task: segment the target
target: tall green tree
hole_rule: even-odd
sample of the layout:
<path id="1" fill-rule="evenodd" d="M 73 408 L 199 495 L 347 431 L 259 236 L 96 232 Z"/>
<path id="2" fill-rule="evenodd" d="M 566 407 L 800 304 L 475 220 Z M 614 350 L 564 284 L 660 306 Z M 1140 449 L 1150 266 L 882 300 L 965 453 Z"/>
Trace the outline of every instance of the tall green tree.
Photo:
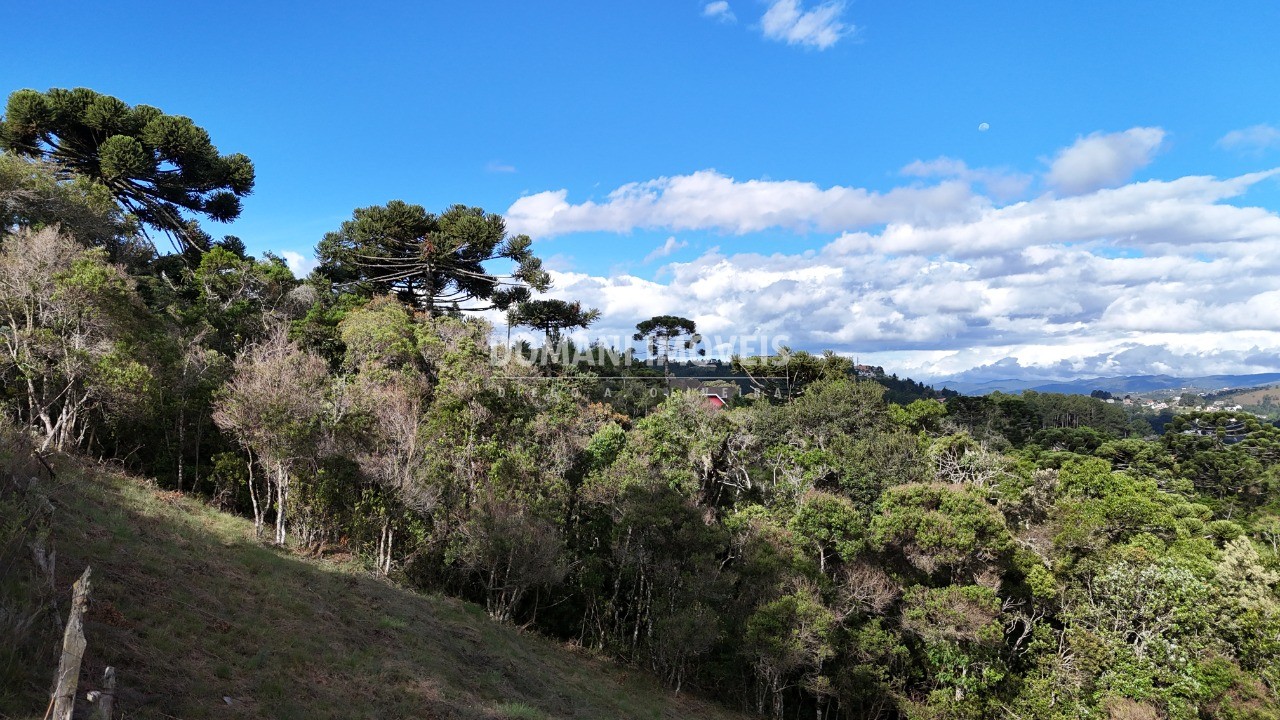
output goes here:
<path id="1" fill-rule="evenodd" d="M 637 324 L 633 339 L 637 341 L 646 340 L 650 354 L 655 358 L 660 352 L 663 362 L 664 376 L 668 375 L 669 357 L 672 350 L 678 345 L 686 349 L 693 349 L 700 339 L 696 330 L 696 324 L 693 320 L 679 316 L 663 315 L 653 317 Z M 700 350 L 698 354 L 705 354 L 705 350 Z"/>
<path id="2" fill-rule="evenodd" d="M 337 231 L 326 234 L 318 245 L 319 271 L 336 285 L 368 295 L 389 293 L 397 295 L 401 300 L 433 315 L 445 307 L 456 306 L 463 310 L 506 309 L 550 287 L 550 277 L 531 250 L 531 239 L 525 235 L 507 235 L 504 218 L 479 208 L 455 205 L 438 215 L 429 213 L 421 206 L 394 200 L 382 206 L 359 208 Z M 508 274 L 500 274 L 485 265 L 504 261 L 515 266 Z"/>
<path id="3" fill-rule="evenodd" d="M 556 299 L 536 299 L 521 303 L 510 310 L 508 314 L 508 319 L 511 325 L 528 327 L 544 332 L 548 349 L 558 346 L 563 331 L 578 328 L 587 329 L 600 315 L 599 309 L 593 308 L 584 310 L 580 302 L 572 302 Z"/>
<path id="4" fill-rule="evenodd" d="M 167 114 L 148 105 L 130 106 L 116 98 L 85 88 L 68 89 L 55 88 L 43 93 L 26 88 L 9 95 L 5 116 L 0 121 L 0 149 L 52 162 L 67 173 L 82 176 L 106 188 L 121 207 L 145 225 L 172 236 L 183 249 L 201 246 L 207 239 L 186 212 L 221 222 L 232 221 L 241 214 L 241 199 L 252 191 L 255 179 L 253 163 L 243 154 L 220 154 L 207 133 L 187 117 Z"/>

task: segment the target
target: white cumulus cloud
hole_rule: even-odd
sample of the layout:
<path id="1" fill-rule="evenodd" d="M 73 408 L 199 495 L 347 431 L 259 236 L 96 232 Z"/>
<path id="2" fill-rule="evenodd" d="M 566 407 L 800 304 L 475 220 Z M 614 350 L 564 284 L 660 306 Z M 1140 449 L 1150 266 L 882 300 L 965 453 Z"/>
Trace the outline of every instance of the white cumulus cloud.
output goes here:
<path id="1" fill-rule="evenodd" d="M 902 175 L 925 178 L 955 178 L 984 186 L 989 194 L 997 199 L 1004 200 L 1020 196 L 1026 192 L 1033 180 L 1031 175 L 1004 169 L 982 168 L 970 168 L 964 161 L 943 156 L 928 161 L 916 160 L 904 167 L 901 171 Z"/>
<path id="2" fill-rule="evenodd" d="M 1066 198 L 1047 196 L 998 207 L 986 207 L 971 219 L 931 226 L 908 222 L 892 223 L 881 233 L 852 232 L 839 237 L 833 245 L 847 252 L 884 251 L 924 253 L 948 253 L 957 257 L 999 257 L 1008 262 L 1007 253 L 1049 243 L 1071 243 L 1105 241 L 1169 253 L 1207 251 L 1218 245 L 1280 235 L 1280 217 L 1263 208 L 1234 206 L 1219 201 L 1240 196 L 1254 185 L 1276 175 L 1275 170 L 1221 180 L 1204 176 L 1185 177 L 1170 181 L 1148 181 Z"/>
<path id="3" fill-rule="evenodd" d="M 280 255 L 285 261 L 293 275 L 298 278 L 304 278 L 314 269 L 318 266 L 318 262 L 314 257 L 296 252 L 287 250 L 281 252 Z"/>
<path id="4" fill-rule="evenodd" d="M 810 182 L 757 180 L 740 181 L 710 169 L 697 172 L 622 185 L 600 202 L 569 203 L 567 190 L 545 191 L 520 198 L 507 209 L 506 218 L 511 229 L 541 238 L 571 232 L 594 231 L 624 232 L 645 228 L 668 228 L 674 230 L 717 229 L 735 234 L 778 228 L 801 232 L 811 230 L 829 232 L 893 222 L 931 223 L 975 215 L 988 201 L 973 194 L 965 180 L 945 180 L 933 186 L 896 188 L 883 193 L 855 187 L 835 186 L 824 188 Z"/>
<path id="5" fill-rule="evenodd" d="M 646 255 L 643 261 L 646 264 L 658 259 L 669 256 L 677 250 L 687 247 L 688 243 L 685 241 L 679 241 L 673 236 L 667 238 L 663 244 Z"/>
<path id="6" fill-rule="evenodd" d="M 1165 131 L 1158 127 L 1136 127 L 1125 131 L 1109 134 L 1097 132 L 1080 138 L 1072 145 L 1060 151 L 1053 160 L 1046 175 L 1046 182 L 1064 194 L 1077 194 L 1089 192 L 1100 188 L 1118 185 L 1130 179 L 1137 170 L 1149 164 L 1164 143 Z"/>
<path id="7" fill-rule="evenodd" d="M 1266 151 L 1280 147 L 1280 129 L 1268 124 L 1259 124 L 1245 128 L 1230 131 L 1217 142 L 1219 146 L 1228 150 L 1255 155 L 1260 155 Z"/>
<path id="8" fill-rule="evenodd" d="M 736 18 L 729 4 L 726 0 L 718 0 L 706 3 L 703 8 L 703 16 L 712 18 L 722 22 L 735 22 Z"/>
<path id="9" fill-rule="evenodd" d="M 910 217 L 876 227 L 843 233 L 815 250 L 779 241 L 773 254 L 711 250 L 689 261 L 668 263 L 661 283 L 624 274 L 555 273 L 552 294 L 603 310 L 592 334 L 623 338 L 637 321 L 661 313 L 694 318 L 711 347 L 731 347 L 730 338 L 774 338 L 798 349 L 831 349 L 919 377 L 937 377 L 1002 362 L 1022 375 L 1039 373 L 1049 379 L 1085 374 L 1258 372 L 1280 370 L 1280 215 L 1268 208 L 1234 205 L 1249 188 L 1280 174 L 1279 169 L 1231 178 L 1195 176 L 1130 184 L 1071 197 L 1046 196 L 1005 204 L 969 199 L 976 211 L 923 219 Z M 699 192 L 666 206 L 672 185 L 663 183 L 636 205 L 581 207 L 572 222 L 596 230 L 613 223 L 620 233 L 632 227 L 622 220 L 728 229 L 762 226 L 782 238 L 789 229 L 831 225 L 846 212 L 823 200 L 829 191 L 804 183 L 786 184 L 788 201 L 761 213 L 754 203 L 733 201 L 713 211 Z M 891 190 L 876 200 L 895 209 Z M 732 189 L 745 183 L 718 177 Z M 678 244 L 672 237 L 659 250 Z"/>
<path id="10" fill-rule="evenodd" d="M 1280 168 L 1230 177 L 1196 175 L 1134 182 L 1129 178 L 1164 146 L 1164 130 L 1138 127 L 1121 133 L 1088 135 L 1058 153 L 1044 182 L 1054 191 L 1031 195 L 1033 178 L 1016 170 L 972 167 L 958 158 L 921 159 L 901 169 L 906 184 L 879 190 L 794 180 L 737 179 L 712 170 L 628 183 L 598 199 L 571 201 L 565 189 L 520 197 L 506 213 L 511 228 L 540 238 L 579 232 L 708 231 L 734 236 L 696 258 L 666 263 L 660 281 L 628 274 L 555 273 L 554 295 L 603 310 L 593 335 L 624 338 L 638 321 L 661 313 L 693 318 L 713 349 L 731 337 L 781 338 L 794 349 L 830 349 L 918 376 L 938 377 L 975 369 L 1058 379 L 1072 375 L 1161 373 L 1183 375 L 1280 371 L 1280 212 L 1245 202 L 1251 188 L 1277 180 Z M 742 234 L 778 250 L 765 254 L 732 249 Z M 669 257 L 684 244 L 673 235 L 644 258 Z"/>
<path id="11" fill-rule="evenodd" d="M 765 37 L 792 45 L 801 45 L 825 50 L 855 30 L 854 26 L 845 22 L 842 18 L 845 8 L 844 2 L 837 0 L 822 3 L 810 9 L 805 9 L 799 0 L 773 0 L 761 19 L 761 28 Z"/>

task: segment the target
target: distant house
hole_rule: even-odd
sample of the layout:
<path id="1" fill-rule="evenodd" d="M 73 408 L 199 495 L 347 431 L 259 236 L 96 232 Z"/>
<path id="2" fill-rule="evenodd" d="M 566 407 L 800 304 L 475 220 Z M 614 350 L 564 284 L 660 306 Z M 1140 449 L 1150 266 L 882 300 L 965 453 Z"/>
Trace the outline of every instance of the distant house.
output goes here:
<path id="1" fill-rule="evenodd" d="M 671 378 L 671 388 L 692 392 L 697 392 L 705 397 L 710 407 L 717 409 L 723 408 L 729 404 L 733 398 L 740 395 L 740 388 L 736 383 L 724 381 L 707 381 L 691 378 Z"/>

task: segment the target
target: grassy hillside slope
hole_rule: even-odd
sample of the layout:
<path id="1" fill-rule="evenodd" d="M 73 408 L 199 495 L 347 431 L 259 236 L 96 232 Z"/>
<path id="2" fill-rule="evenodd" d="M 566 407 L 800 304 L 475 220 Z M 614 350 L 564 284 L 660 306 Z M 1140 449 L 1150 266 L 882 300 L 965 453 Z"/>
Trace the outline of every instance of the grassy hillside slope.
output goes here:
<path id="1" fill-rule="evenodd" d="M 251 522 L 212 510 L 182 495 L 156 491 L 141 481 L 96 471 L 70 481 L 68 467 L 60 477 L 57 541 L 60 585 L 67 589 L 86 564 L 93 566 L 94 604 L 86 623 L 89 648 L 83 678 L 98 679 L 105 664 L 116 666 L 121 687 L 116 717 L 139 718 L 730 718 L 739 716 L 685 695 L 675 697 L 649 677 L 490 621 L 480 608 L 453 599 L 418 595 L 372 577 L 351 561 L 306 559 L 260 545 L 253 539 Z M 40 717 L 45 708 L 40 688 L 31 688 L 31 717 Z"/>
<path id="2" fill-rule="evenodd" d="M 1222 406 L 1239 405 L 1246 411 L 1254 413 L 1270 419 L 1280 417 L 1280 386 L 1272 385 L 1264 387 L 1225 391 L 1206 395 L 1207 400 L 1219 402 Z"/>

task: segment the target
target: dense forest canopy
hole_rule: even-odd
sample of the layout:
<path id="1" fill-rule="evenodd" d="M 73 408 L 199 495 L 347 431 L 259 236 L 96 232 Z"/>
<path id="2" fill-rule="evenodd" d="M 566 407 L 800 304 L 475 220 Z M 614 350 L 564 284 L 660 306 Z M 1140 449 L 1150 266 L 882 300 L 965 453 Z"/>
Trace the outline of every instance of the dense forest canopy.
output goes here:
<path id="1" fill-rule="evenodd" d="M 315 553 L 338 545 L 367 559 L 370 570 L 407 585 L 476 601 L 499 621 L 514 622 L 648 669 L 679 693 L 692 688 L 766 717 L 871 718 L 1280 717 L 1280 429 L 1243 413 L 1181 413 L 1158 435 L 1142 414 L 1101 398 L 1040 393 L 965 398 L 856 366 L 845 357 L 796 352 L 779 372 L 761 358 L 737 358 L 721 366 L 747 386 L 723 409 L 699 392 L 669 389 L 668 352 L 697 340 L 693 320 L 661 315 L 636 326 L 664 369 L 619 363 L 494 364 L 493 328 L 468 310 L 495 306 L 558 344 L 561 330 L 591 325 L 598 311 L 534 296 L 550 283 L 525 236 L 508 236 L 501 217 L 461 204 L 434 215 L 403 201 L 362 209 L 318 242 L 319 271 L 296 279 L 279 257 L 250 257 L 238 237 L 214 240 L 178 213 L 182 209 L 217 220 L 234 217 L 254 178 L 248 158 L 217 154 L 208 135 L 187 120 L 83 90 L 14 93 L 4 119 L 0 163 L 0 334 L 5 434 L 31 436 L 38 448 L 100 457 L 254 519 L 264 542 Z M 20 522 L 0 525 L 1 623 L 27 616 L 25 589 L 44 587 L 23 551 Z M 0 478 L 0 518 L 26 518 L 25 484 Z M 147 225 L 183 237 L 182 252 L 164 255 L 140 236 Z M 21 643 L 0 656 L 5 682 L 25 683 Z"/>

